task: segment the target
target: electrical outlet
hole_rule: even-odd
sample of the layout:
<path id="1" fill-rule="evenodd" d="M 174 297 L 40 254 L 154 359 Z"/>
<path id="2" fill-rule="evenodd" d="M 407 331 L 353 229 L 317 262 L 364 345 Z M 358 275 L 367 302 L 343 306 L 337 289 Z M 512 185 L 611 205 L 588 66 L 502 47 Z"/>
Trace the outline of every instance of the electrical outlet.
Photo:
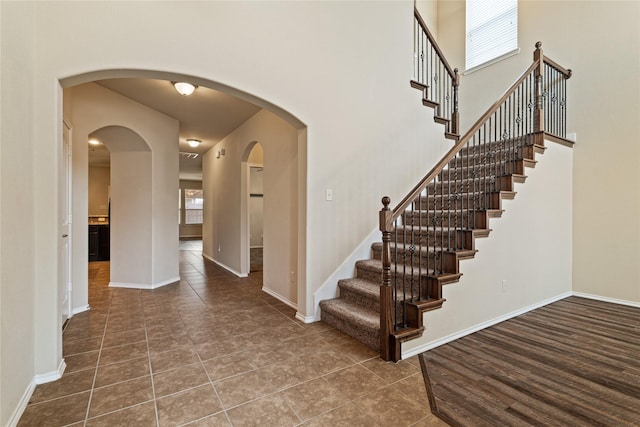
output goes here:
<path id="1" fill-rule="evenodd" d="M 221 252 L 221 245 L 219 245 L 218 250 L 218 252 Z"/>
<path id="2" fill-rule="evenodd" d="M 332 201 L 333 199 L 333 190 L 331 189 L 326 189 L 325 191 L 325 195 L 326 201 Z"/>
<path id="3" fill-rule="evenodd" d="M 501 284 L 502 293 L 506 293 L 507 291 L 507 282 L 506 280 L 502 280 L 502 286 Z"/>

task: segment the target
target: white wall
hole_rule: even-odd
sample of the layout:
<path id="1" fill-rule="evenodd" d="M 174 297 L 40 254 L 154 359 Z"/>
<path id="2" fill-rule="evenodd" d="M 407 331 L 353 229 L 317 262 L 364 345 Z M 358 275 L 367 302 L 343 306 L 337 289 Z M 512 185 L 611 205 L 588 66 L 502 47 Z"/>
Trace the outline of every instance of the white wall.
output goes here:
<path id="1" fill-rule="evenodd" d="M 87 233 L 88 157 L 87 142 L 89 134 L 95 134 L 103 139 L 111 153 L 112 222 L 110 226 L 111 236 L 111 281 L 113 285 L 126 284 L 148 288 L 178 280 L 178 222 L 177 218 L 178 194 L 178 121 L 93 83 L 71 87 L 64 95 L 72 100 L 64 106 L 73 110 L 68 113 L 73 130 L 73 304 L 75 308 L 87 306 Z"/>
<path id="2" fill-rule="evenodd" d="M 263 203 L 263 244 L 264 248 L 263 263 L 263 286 L 266 291 L 289 303 L 297 304 L 297 285 L 290 282 L 290 271 L 296 272 L 298 184 L 297 157 L 297 130 L 267 110 L 261 110 L 204 154 L 203 160 L 203 185 L 205 201 L 203 232 L 203 251 L 204 255 L 240 275 L 245 275 L 249 273 L 248 230 L 248 218 L 249 190 L 248 163 L 257 162 L 256 156 L 250 155 L 257 142 L 262 148 L 264 169 L 262 173 L 264 194 Z M 217 158 L 217 152 L 225 149 L 225 155 Z"/>
<path id="3" fill-rule="evenodd" d="M 88 215 L 108 215 L 109 192 L 110 180 L 110 166 L 89 166 L 88 173 Z"/>
<path id="4" fill-rule="evenodd" d="M 519 38 L 520 54 L 484 69 L 462 77 L 460 89 L 461 115 L 464 130 L 532 63 L 535 42 L 542 41 L 545 54 L 562 65 L 575 71 L 568 83 L 568 131 L 577 133 L 577 143 L 574 150 L 573 285 L 574 291 L 630 302 L 640 303 L 640 210 L 640 123 L 640 16 L 640 2 L 614 1 L 520 1 L 519 6 Z M 439 42 L 454 67 L 464 64 L 464 1 L 440 1 L 438 7 Z"/>
<path id="5" fill-rule="evenodd" d="M 34 268 L 25 264 L 31 264 L 35 258 L 34 243 L 35 202 L 31 195 L 34 189 L 33 164 L 34 151 L 33 138 L 33 110 L 35 57 L 24 52 L 34 52 L 35 36 L 30 25 L 22 26 L 23 22 L 32 22 L 35 10 L 34 4 L 11 2 L 0 2 L 0 142 L 0 337 L 0 425 L 6 425 L 29 387 L 35 372 L 34 360 L 36 335 L 45 341 L 49 358 L 55 361 L 56 345 L 55 331 L 58 323 L 56 318 L 50 318 L 51 323 L 45 334 L 37 334 L 35 326 L 37 309 L 34 305 L 35 292 L 45 292 L 54 307 L 57 296 L 52 279 L 37 284 Z M 50 255 L 54 261 L 58 257 L 52 251 Z M 56 209 L 52 208 L 47 211 L 52 214 Z M 55 225 L 52 233 L 58 234 Z"/>
<path id="6" fill-rule="evenodd" d="M 547 141 L 548 147 L 544 155 L 538 155 L 537 167 L 526 170 L 527 181 L 516 186 L 517 195 L 514 200 L 503 201 L 504 212 L 501 218 L 490 220 L 491 231 L 489 238 L 476 239 L 477 254 L 473 259 L 460 261 L 460 270 L 463 275 L 459 282 L 443 286 L 443 296 L 446 300 L 442 308 L 425 314 L 424 319 L 426 330 L 421 338 L 404 343 L 402 347 L 403 358 L 418 353 L 471 330 L 478 325 L 488 323 L 548 301 L 567 296 L 572 289 L 572 199 L 568 196 L 573 192 L 572 165 L 574 152 L 570 148 Z M 502 289 L 502 280 L 506 280 L 506 293 Z"/>

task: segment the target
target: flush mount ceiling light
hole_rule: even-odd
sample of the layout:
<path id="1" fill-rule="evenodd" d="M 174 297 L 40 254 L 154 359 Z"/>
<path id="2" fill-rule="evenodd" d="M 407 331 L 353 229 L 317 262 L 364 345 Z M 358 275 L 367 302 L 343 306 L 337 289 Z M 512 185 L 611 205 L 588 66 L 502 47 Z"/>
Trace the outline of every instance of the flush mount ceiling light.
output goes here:
<path id="1" fill-rule="evenodd" d="M 92 138 L 88 140 L 88 143 L 92 145 L 100 145 L 100 141 L 99 140 L 95 138 Z"/>
<path id="2" fill-rule="evenodd" d="M 186 141 L 190 147 L 194 148 L 199 146 L 201 143 L 201 141 L 196 139 L 187 139 Z"/>
<path id="3" fill-rule="evenodd" d="M 194 85 L 190 83 L 184 82 L 172 82 L 175 88 L 181 95 L 186 96 L 190 95 L 194 92 L 198 85 Z"/>

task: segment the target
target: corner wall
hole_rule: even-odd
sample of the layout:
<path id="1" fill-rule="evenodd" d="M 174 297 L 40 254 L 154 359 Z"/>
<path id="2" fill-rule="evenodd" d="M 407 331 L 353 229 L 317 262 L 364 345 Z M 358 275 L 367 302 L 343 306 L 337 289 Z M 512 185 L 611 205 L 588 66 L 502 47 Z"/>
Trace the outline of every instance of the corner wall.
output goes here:
<path id="1" fill-rule="evenodd" d="M 573 291 L 639 304 L 640 300 L 640 170 L 640 79 L 640 2 L 634 1 L 519 1 L 519 38 L 520 54 L 463 77 L 460 86 L 460 110 L 463 130 L 476 120 L 532 62 L 535 42 L 541 41 L 545 55 L 575 72 L 568 82 L 568 131 L 577 133 L 573 164 L 574 191 L 573 242 Z M 464 64 L 464 34 L 465 10 L 463 1 L 440 1 L 438 5 L 439 42 L 453 64 Z"/>
<path id="2" fill-rule="evenodd" d="M 33 266 L 34 254 L 34 219 L 35 201 L 32 196 L 34 189 L 33 169 L 29 167 L 33 162 L 34 153 L 33 112 L 35 59 L 34 55 L 35 39 L 32 22 L 34 18 L 35 7 L 33 3 L 2 1 L 0 5 L 0 139 L 0 375 L 0 425 L 5 426 L 16 417 L 21 405 L 26 405 L 35 371 L 36 337 L 45 339 L 50 346 L 48 358 L 55 361 L 57 357 L 56 338 L 39 335 L 35 327 L 37 314 L 34 300 L 36 292 L 45 292 L 55 302 L 57 298 L 57 287 L 52 283 L 37 283 Z M 56 318 L 51 318 L 46 332 L 51 335 L 57 328 Z M 51 206 L 49 212 L 54 215 L 57 209 Z M 56 260 L 56 253 L 51 253 L 52 258 Z"/>
<path id="3" fill-rule="evenodd" d="M 260 110 L 206 153 L 203 158 L 203 187 L 205 200 L 203 232 L 203 255 L 241 276 L 249 274 L 248 244 L 248 173 L 247 168 L 249 151 L 257 141 L 263 149 L 264 198 L 263 290 L 292 305 L 297 305 L 297 283 L 291 280 L 291 272 L 296 278 L 298 198 L 297 130 L 267 110 Z M 217 151 L 225 149 L 225 155 L 217 158 Z"/>
<path id="4" fill-rule="evenodd" d="M 525 173 L 528 177 L 524 184 L 516 184 L 516 199 L 503 201 L 504 212 L 501 218 L 491 219 L 489 226 L 492 230 L 488 238 L 476 239 L 477 254 L 474 259 L 460 261 L 460 270 L 463 275 L 460 281 L 443 287 L 443 296 L 446 300 L 442 308 L 424 314 L 425 333 L 421 338 L 402 344 L 403 359 L 496 322 L 570 294 L 572 277 L 572 200 L 570 196 L 573 188 L 572 170 L 573 152 L 571 148 L 547 141 L 545 154 L 537 156 L 537 167 L 526 169 Z"/>
<path id="5" fill-rule="evenodd" d="M 72 100 L 64 105 L 73 111 L 64 113 L 70 118 L 73 134 L 73 308 L 84 308 L 88 303 L 87 273 L 88 159 L 87 139 L 90 133 L 115 126 L 128 129 L 142 138 L 141 145 L 146 144 L 151 151 L 141 152 L 125 139 L 117 138 L 112 142 L 112 164 L 111 179 L 113 196 L 135 204 L 145 211 L 132 216 L 118 210 L 122 207 L 113 205 L 111 231 L 114 236 L 114 249 L 112 253 L 111 278 L 113 283 L 152 288 L 178 280 L 178 221 L 177 217 L 178 195 L 178 124 L 177 120 L 144 106 L 94 83 L 88 83 L 65 90 L 65 96 Z M 126 177 L 133 173 L 132 179 L 139 180 L 142 169 L 146 175 L 143 181 L 148 189 L 147 197 L 130 199 L 130 187 Z M 138 165 L 134 156 L 142 156 L 149 163 Z M 122 242 L 123 251 L 117 248 L 118 241 Z"/>

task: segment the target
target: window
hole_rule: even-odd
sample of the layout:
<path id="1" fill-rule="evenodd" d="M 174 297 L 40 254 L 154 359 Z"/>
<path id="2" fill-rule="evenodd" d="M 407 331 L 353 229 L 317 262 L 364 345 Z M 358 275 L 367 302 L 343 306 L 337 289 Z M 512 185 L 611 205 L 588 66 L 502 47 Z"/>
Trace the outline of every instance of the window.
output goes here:
<path id="1" fill-rule="evenodd" d="M 184 189 L 185 197 L 185 224 L 202 224 L 203 218 L 203 191 L 194 189 Z"/>
<path id="2" fill-rule="evenodd" d="M 466 0 L 466 72 L 482 65 L 487 65 L 512 54 L 517 53 L 518 49 L 518 4 L 517 0 Z"/>

